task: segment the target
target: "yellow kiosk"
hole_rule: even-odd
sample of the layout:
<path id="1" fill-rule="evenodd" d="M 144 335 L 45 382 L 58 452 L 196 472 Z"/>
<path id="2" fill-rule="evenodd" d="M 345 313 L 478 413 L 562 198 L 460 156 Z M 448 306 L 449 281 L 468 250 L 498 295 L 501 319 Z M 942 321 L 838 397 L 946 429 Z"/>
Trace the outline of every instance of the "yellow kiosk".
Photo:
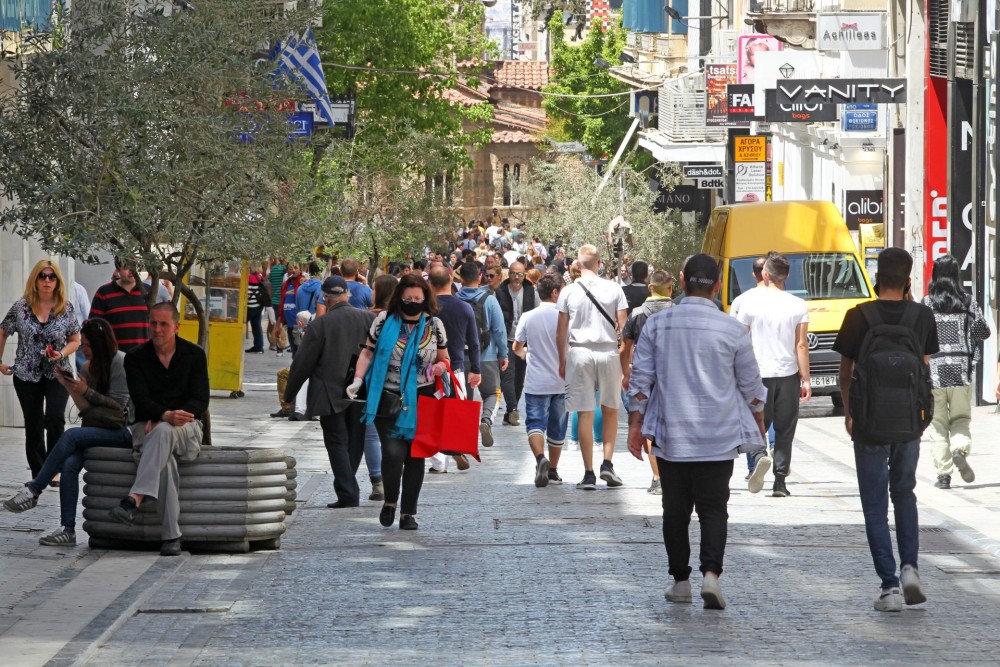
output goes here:
<path id="1" fill-rule="evenodd" d="M 214 390 L 230 391 L 231 398 L 243 397 L 244 342 L 246 329 L 247 291 L 248 273 L 246 264 L 238 261 L 209 267 L 197 266 L 192 270 L 187 283 L 200 299 L 208 318 L 208 335 L 207 352 L 210 388 Z M 195 308 L 182 296 L 180 303 L 181 320 L 180 336 L 192 342 L 197 342 L 199 323 Z"/>
<path id="2" fill-rule="evenodd" d="M 885 223 L 863 223 L 859 225 L 860 233 L 860 251 L 864 260 L 866 269 L 869 275 L 870 280 L 874 282 L 877 269 L 877 259 L 879 254 L 885 247 Z"/>

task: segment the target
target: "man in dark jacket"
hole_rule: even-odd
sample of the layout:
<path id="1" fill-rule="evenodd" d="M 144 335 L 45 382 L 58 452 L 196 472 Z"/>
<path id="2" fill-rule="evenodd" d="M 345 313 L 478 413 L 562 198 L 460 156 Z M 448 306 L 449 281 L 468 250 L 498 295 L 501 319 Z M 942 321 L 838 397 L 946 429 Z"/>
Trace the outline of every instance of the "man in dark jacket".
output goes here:
<path id="1" fill-rule="evenodd" d="M 349 304 L 350 293 L 345 280 L 339 276 L 331 276 L 324 281 L 322 287 L 328 312 L 311 323 L 304 333 L 301 344 L 293 360 L 284 397 L 287 402 L 294 402 L 295 396 L 304 383 L 309 379 L 306 416 L 318 415 L 332 470 L 337 501 L 329 504 L 330 508 L 358 507 L 360 491 L 356 476 L 363 452 L 364 427 L 361 423 L 363 404 L 346 399 L 344 382 L 353 354 L 359 352 L 375 316 L 368 311 L 355 308 Z"/>
<path id="2" fill-rule="evenodd" d="M 530 282 L 525 280 L 525 266 L 517 261 L 510 266 L 508 279 L 502 282 L 495 293 L 504 317 L 504 322 L 507 332 L 508 358 L 510 362 L 506 370 L 501 373 L 501 387 L 505 404 L 504 424 L 516 426 L 520 423 L 517 408 L 523 391 L 527 363 L 512 351 L 516 328 L 522 314 L 531 310 L 538 306 L 539 301 L 534 287 Z"/>
<path id="3" fill-rule="evenodd" d="M 625 294 L 630 315 L 637 308 L 642 305 L 650 295 L 649 287 L 647 281 L 649 268 L 647 263 L 642 261 L 636 261 L 631 264 L 630 273 L 632 281 L 630 285 L 623 286 L 623 291 Z"/>

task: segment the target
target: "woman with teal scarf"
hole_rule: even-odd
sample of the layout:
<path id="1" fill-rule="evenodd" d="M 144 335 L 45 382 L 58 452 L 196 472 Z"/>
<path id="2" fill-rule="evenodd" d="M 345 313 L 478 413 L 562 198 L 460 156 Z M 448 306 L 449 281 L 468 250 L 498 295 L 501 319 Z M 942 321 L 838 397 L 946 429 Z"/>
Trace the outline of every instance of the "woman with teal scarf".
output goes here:
<path id="1" fill-rule="evenodd" d="M 367 400 L 364 417 L 365 423 L 374 423 L 380 437 L 382 449 L 382 468 L 385 502 L 378 519 L 385 528 L 394 524 L 397 505 L 402 491 L 399 527 L 404 530 L 416 530 L 418 526 L 415 516 L 424 474 L 424 459 L 410 457 L 410 446 L 416 430 L 418 394 L 432 396 L 435 390 L 434 379 L 445 372 L 449 361 L 445 329 L 441 321 L 433 316 L 437 311 L 436 302 L 428 284 L 420 275 L 411 273 L 402 277 L 393 294 L 386 310 L 377 316 L 369 333 L 369 339 L 357 362 L 354 381 L 346 390 L 353 399 L 363 383 L 367 388 Z M 401 400 L 402 408 L 395 417 L 377 416 L 384 391 L 394 394 Z"/>

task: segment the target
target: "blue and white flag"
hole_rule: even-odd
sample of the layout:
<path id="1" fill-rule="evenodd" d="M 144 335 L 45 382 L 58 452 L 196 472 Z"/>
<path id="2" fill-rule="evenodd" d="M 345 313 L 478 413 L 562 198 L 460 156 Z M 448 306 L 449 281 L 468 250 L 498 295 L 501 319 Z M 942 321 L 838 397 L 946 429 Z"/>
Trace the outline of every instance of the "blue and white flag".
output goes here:
<path id="1" fill-rule="evenodd" d="M 334 124 L 333 113 L 320 57 L 312 30 L 308 28 L 302 36 L 290 35 L 281 48 L 276 73 L 283 73 L 304 85 L 316 103 L 318 112 L 332 128 Z"/>

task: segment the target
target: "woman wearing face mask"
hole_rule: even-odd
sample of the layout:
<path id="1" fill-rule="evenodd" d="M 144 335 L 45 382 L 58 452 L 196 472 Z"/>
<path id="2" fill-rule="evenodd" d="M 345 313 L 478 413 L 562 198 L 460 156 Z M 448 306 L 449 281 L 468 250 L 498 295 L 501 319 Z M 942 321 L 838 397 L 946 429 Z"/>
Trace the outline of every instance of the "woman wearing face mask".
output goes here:
<path id="1" fill-rule="evenodd" d="M 0 360 L 4 354 L 7 338 L 15 332 L 20 338 L 13 365 L 0 363 L 0 374 L 14 376 L 13 384 L 24 418 L 26 455 L 33 478 L 38 475 L 47 456 L 63 433 L 65 424 L 65 408 L 70 394 L 56 379 L 56 370 L 71 371 L 68 358 L 75 353 L 80 344 L 80 327 L 72 305 L 68 302 L 65 282 L 57 265 L 50 260 L 42 260 L 35 265 L 28 278 L 23 297 L 14 303 L 0 324 Z"/>
<path id="2" fill-rule="evenodd" d="M 393 294 L 386 309 L 376 317 L 369 334 L 369 339 L 357 362 L 354 381 L 347 389 L 349 398 L 355 398 L 363 383 L 367 386 L 368 394 L 364 419 L 366 423 L 374 423 L 382 444 L 382 468 L 385 502 L 379 517 L 380 523 L 387 527 L 394 523 L 397 506 L 402 491 L 399 527 L 404 530 L 416 530 L 418 526 L 415 516 L 424 476 L 424 460 L 410 457 L 410 446 L 416 430 L 418 394 L 432 396 L 435 390 L 435 379 L 445 372 L 449 361 L 445 329 L 441 321 L 433 316 L 437 311 L 435 300 L 428 284 L 419 274 L 411 273 L 402 277 Z M 396 416 L 378 416 L 380 403 L 384 406 L 390 401 L 383 399 L 383 392 L 402 405 Z"/>

